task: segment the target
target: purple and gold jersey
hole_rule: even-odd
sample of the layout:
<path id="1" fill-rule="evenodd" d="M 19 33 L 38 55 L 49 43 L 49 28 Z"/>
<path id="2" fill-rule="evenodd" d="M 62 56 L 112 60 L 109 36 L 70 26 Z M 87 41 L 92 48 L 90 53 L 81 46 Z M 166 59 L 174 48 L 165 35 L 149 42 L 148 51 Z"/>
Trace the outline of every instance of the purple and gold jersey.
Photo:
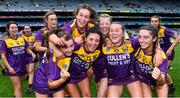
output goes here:
<path id="1" fill-rule="evenodd" d="M 96 84 L 97 83 L 103 78 L 108 78 L 108 74 L 107 69 L 108 69 L 106 65 L 106 59 L 103 57 L 107 57 L 102 53 L 101 53 L 97 60 L 96 60 L 92 66 L 95 80 Z M 139 43 L 137 38 L 133 38 L 132 40 L 131 38 L 131 42 L 132 44 L 134 49 L 138 49 L 136 48 L 139 47 Z"/>
<path id="2" fill-rule="evenodd" d="M 5 39 L 4 39 L 1 44 L 0 48 L 0 52 L 6 53 L 6 57 L 9 64 L 15 71 L 16 73 L 14 74 L 10 74 L 8 71 L 7 69 L 7 74 L 10 75 L 16 75 L 21 76 L 25 74 L 26 72 L 26 48 L 28 47 L 28 43 L 21 37 L 17 37 L 16 39 L 13 39 L 9 37 Z"/>
<path id="3" fill-rule="evenodd" d="M 57 80 L 61 78 L 60 73 L 61 73 L 61 69 L 65 70 L 69 70 L 68 69 L 70 65 L 70 60 L 72 59 L 68 57 L 66 58 L 60 59 L 56 59 L 55 54 L 51 51 L 50 57 L 48 63 L 46 62 L 45 57 L 42 61 L 36 70 L 34 75 L 33 84 L 34 87 L 36 92 L 43 94 L 51 94 L 59 91 L 64 89 L 64 88 L 66 84 L 66 82 L 64 83 L 60 86 L 54 89 L 50 89 L 48 85 L 48 80 L 51 81 Z"/>
<path id="4" fill-rule="evenodd" d="M 132 53 L 134 50 L 134 49 L 130 41 L 125 40 L 120 46 L 112 48 L 107 47 L 103 47 L 103 49 L 102 50 L 105 57 L 106 62 L 104 63 L 106 64 L 109 78 L 109 85 L 125 85 L 129 83 L 133 82 L 137 80 L 135 75 L 134 73 L 134 69 L 132 63 L 131 65 Z"/>
<path id="5" fill-rule="evenodd" d="M 36 36 L 32 35 L 28 37 L 24 35 L 21 36 L 26 40 L 26 42 L 30 45 L 28 46 L 33 46 L 33 45 L 35 41 L 35 37 Z"/>
<path id="6" fill-rule="evenodd" d="M 36 42 L 41 42 L 41 43 L 43 47 L 47 47 L 46 44 L 45 39 L 44 41 L 45 37 L 44 38 L 45 34 L 49 32 L 49 31 L 48 27 L 45 27 L 37 31 L 36 36 L 35 34 L 35 38 Z M 44 52 L 38 52 L 39 54 L 39 60 L 41 63 L 42 59 Z"/>
<path id="7" fill-rule="evenodd" d="M 99 57 L 97 59 L 93 64 L 92 67 L 93 69 L 94 79 L 97 84 L 102 78 L 108 78 L 107 66 L 106 66 L 105 62 L 104 55 L 101 53 Z"/>
<path id="8" fill-rule="evenodd" d="M 71 65 L 69 69 L 70 75 L 70 83 L 77 83 L 82 80 L 86 78 L 87 76 L 86 72 L 95 61 L 99 56 L 100 54 L 100 50 L 96 50 L 92 53 L 89 53 L 85 51 L 84 47 L 80 47 L 77 51 L 74 52 L 72 56 Z"/>
<path id="9" fill-rule="evenodd" d="M 151 73 L 153 69 L 154 65 L 153 67 L 152 60 L 152 56 L 150 55 L 145 54 L 145 52 L 141 49 L 139 48 L 137 52 L 136 52 L 134 56 L 135 56 L 135 61 L 136 59 L 135 63 L 136 71 L 140 80 L 143 82 L 144 82 L 149 85 L 155 85 L 156 82 L 155 81 L 151 75 Z M 164 50 L 161 50 L 161 54 L 163 59 L 164 59 L 163 63 L 161 65 L 160 64 L 158 68 L 160 69 L 161 73 L 166 74 L 167 70 L 167 58 L 164 52 L 162 51 Z"/>
<path id="10" fill-rule="evenodd" d="M 161 26 L 159 30 L 158 35 L 160 46 L 165 52 L 166 52 L 171 45 L 173 43 L 170 42 L 170 38 L 174 36 L 174 33 L 172 32 L 173 31 L 165 27 Z"/>
<path id="11" fill-rule="evenodd" d="M 28 37 L 24 35 L 21 35 L 21 37 L 23 37 L 25 39 L 29 46 L 33 46 L 35 42 L 35 37 L 36 36 L 32 35 Z M 28 64 L 33 63 L 34 63 L 33 59 L 31 55 L 27 55 L 27 60 Z"/>
<path id="12" fill-rule="evenodd" d="M 82 34 L 85 34 L 85 32 L 80 32 L 77 26 L 77 21 L 78 20 L 74 19 L 70 21 L 64 25 L 64 28 L 66 32 L 72 34 L 73 37 L 76 37 Z M 94 27 L 94 24 L 90 23 L 88 23 L 86 27 L 86 29 Z"/>

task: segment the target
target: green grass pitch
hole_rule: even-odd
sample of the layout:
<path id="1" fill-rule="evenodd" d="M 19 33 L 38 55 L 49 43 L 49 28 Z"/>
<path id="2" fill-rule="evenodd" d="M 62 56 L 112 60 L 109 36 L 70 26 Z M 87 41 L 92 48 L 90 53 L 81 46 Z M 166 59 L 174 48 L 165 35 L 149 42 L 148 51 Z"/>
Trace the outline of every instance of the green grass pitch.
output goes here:
<path id="1" fill-rule="evenodd" d="M 174 96 L 176 97 L 180 97 L 180 83 L 178 83 L 180 80 L 180 60 L 179 62 L 180 58 L 180 45 L 178 45 L 177 47 L 176 45 L 175 52 L 175 56 L 174 60 L 171 65 L 173 66 L 173 69 L 170 69 L 169 72 L 172 77 L 174 83 L 176 87 L 176 90 Z M 0 74 L 0 97 L 13 97 L 13 88 L 12 84 L 10 80 L 7 76 L 2 75 L 1 71 Z M 27 84 L 27 80 L 24 79 L 23 84 L 23 88 L 22 93 L 23 91 L 23 97 L 32 97 L 36 96 L 34 94 L 28 95 L 27 96 L 24 92 L 26 88 Z M 92 96 L 94 96 L 95 98 L 96 94 L 96 89 L 94 81 L 92 81 L 91 86 L 91 90 Z M 124 91 L 123 96 L 129 96 L 129 95 L 126 89 L 125 88 L 125 93 Z"/>

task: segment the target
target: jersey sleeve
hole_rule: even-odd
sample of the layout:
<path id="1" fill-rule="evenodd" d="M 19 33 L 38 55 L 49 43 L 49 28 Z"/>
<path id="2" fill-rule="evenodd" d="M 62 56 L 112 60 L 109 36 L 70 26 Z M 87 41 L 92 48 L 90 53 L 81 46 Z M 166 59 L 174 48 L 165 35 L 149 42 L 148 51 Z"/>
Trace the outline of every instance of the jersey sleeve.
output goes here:
<path id="1" fill-rule="evenodd" d="M 58 68 L 56 64 L 55 63 L 51 63 L 47 65 L 46 70 L 46 74 L 48 79 L 53 80 L 57 80 L 57 76 L 60 76 L 60 73 L 57 68 Z M 58 72 L 59 72 L 59 73 L 58 74 Z"/>
<path id="2" fill-rule="evenodd" d="M 168 69 L 168 59 L 163 51 L 161 51 L 162 59 L 163 57 L 164 61 L 162 63 L 159 67 L 159 68 L 161 72 L 166 74 Z"/>
<path id="3" fill-rule="evenodd" d="M 104 63 L 106 63 L 104 54 L 102 52 L 99 57 L 93 62 L 93 68 L 95 69 L 99 68 L 97 69 L 106 69 L 106 64 Z M 97 68 L 97 66 L 98 66 L 98 67 Z"/>
<path id="4" fill-rule="evenodd" d="M 165 74 L 167 73 L 168 67 L 168 59 L 165 59 L 161 65 L 159 67 L 160 71 Z"/>
<path id="5" fill-rule="evenodd" d="M 72 34 L 72 28 L 69 26 L 72 24 L 73 20 L 68 22 L 63 26 L 63 27 L 66 32 L 67 33 Z"/>
<path id="6" fill-rule="evenodd" d="M 7 50 L 7 47 L 4 40 L 0 42 L 0 53 L 4 53 L 5 52 L 6 54 Z"/>
<path id="7" fill-rule="evenodd" d="M 138 39 L 138 37 L 133 37 L 135 38 L 130 39 L 132 46 L 134 49 L 138 49 L 140 46 Z"/>
<path id="8" fill-rule="evenodd" d="M 38 30 L 35 36 L 36 41 L 38 41 L 42 43 L 42 38 L 43 40 L 42 36 L 43 30 L 39 30 L 39 32 Z"/>
<path id="9" fill-rule="evenodd" d="M 78 44 L 77 44 L 73 39 L 74 47 L 74 51 L 76 51 L 82 46 Z"/>
<path id="10" fill-rule="evenodd" d="M 30 46 L 26 40 L 24 38 L 25 44 L 25 48 L 29 47 Z"/>
<path id="11" fill-rule="evenodd" d="M 173 37 L 175 35 L 173 31 L 167 28 L 165 28 L 165 34 L 170 37 Z"/>

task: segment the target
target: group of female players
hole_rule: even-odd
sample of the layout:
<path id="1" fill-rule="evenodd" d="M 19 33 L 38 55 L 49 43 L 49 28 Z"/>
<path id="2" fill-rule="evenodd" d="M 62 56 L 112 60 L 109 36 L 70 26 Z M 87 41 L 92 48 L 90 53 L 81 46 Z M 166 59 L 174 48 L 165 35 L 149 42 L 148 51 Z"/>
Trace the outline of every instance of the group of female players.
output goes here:
<path id="1" fill-rule="evenodd" d="M 173 57 L 173 50 L 175 46 L 179 41 L 179 37 L 175 35 L 172 31 L 160 25 L 160 18 L 154 15 L 151 19 L 151 24 L 147 26 L 144 26 L 139 29 L 137 37 L 125 40 L 125 28 L 123 24 L 117 23 L 113 23 L 111 17 L 107 14 L 100 14 L 99 17 L 94 9 L 89 4 L 80 4 L 75 11 L 75 19 L 68 22 L 61 28 L 57 27 L 58 20 L 56 14 L 51 11 L 46 13 L 44 18 L 45 26 L 37 32 L 35 36 L 30 35 L 30 26 L 28 25 L 24 26 L 24 31 L 22 35 L 18 35 L 18 25 L 14 22 L 8 22 L 6 29 L 8 33 L 7 38 L 2 41 L 0 49 L 2 60 L 6 68 L 6 72 L 13 84 L 14 88 L 14 97 L 21 97 L 22 81 L 22 76 L 28 71 L 29 76 L 28 89 L 34 89 L 36 97 L 46 97 L 50 96 L 57 97 L 62 97 L 66 94 L 68 94 L 72 97 L 91 97 L 90 86 L 91 88 L 90 82 L 93 78 L 95 80 L 97 87 L 97 97 L 117 97 L 122 95 L 124 86 L 126 85 L 131 97 L 152 97 L 152 89 L 156 89 L 158 97 L 168 97 L 168 84 L 173 86 L 171 78 L 167 73 L 169 64 Z M 39 64 L 35 70 L 34 65 L 36 61 L 35 58 L 38 58 Z M 173 37 L 174 41 L 172 45 L 169 41 L 169 37 Z M 37 56 L 34 52 L 36 52 Z"/>

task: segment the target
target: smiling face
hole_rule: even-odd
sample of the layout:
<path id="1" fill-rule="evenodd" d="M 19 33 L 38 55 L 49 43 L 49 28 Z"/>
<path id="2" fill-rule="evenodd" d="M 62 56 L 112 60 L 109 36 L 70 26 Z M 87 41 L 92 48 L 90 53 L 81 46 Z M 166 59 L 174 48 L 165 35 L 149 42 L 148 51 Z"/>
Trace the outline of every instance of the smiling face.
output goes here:
<path id="1" fill-rule="evenodd" d="M 85 47 L 88 52 L 94 52 L 96 50 L 100 43 L 100 35 L 96 33 L 90 33 L 87 37 L 85 43 Z"/>
<path id="2" fill-rule="evenodd" d="M 110 29 L 109 36 L 113 44 L 118 44 L 122 42 L 123 38 L 124 31 L 123 30 L 122 25 L 118 24 L 112 24 L 110 27 Z"/>
<path id="3" fill-rule="evenodd" d="M 81 8 L 78 12 L 76 17 L 77 21 L 77 25 L 82 28 L 85 27 L 90 20 L 90 11 L 87 9 L 85 9 Z"/>
<path id="4" fill-rule="evenodd" d="M 50 29 L 52 28 L 56 28 L 57 26 L 57 16 L 54 14 L 50 14 L 52 15 L 49 15 L 45 21 L 47 25 Z"/>
<path id="5" fill-rule="evenodd" d="M 25 25 L 24 28 L 24 33 L 28 35 L 31 34 L 31 29 L 29 25 Z"/>
<path id="6" fill-rule="evenodd" d="M 99 22 L 99 26 L 101 30 L 102 33 L 106 35 L 107 35 L 110 29 L 111 22 L 109 17 L 100 17 Z"/>
<path id="7" fill-rule="evenodd" d="M 15 24 L 10 24 L 8 30 L 8 31 L 11 36 L 15 36 L 17 34 L 18 30 L 18 26 Z"/>
<path id="8" fill-rule="evenodd" d="M 146 50 L 152 48 L 153 44 L 153 42 L 157 41 L 156 40 L 156 38 L 153 38 L 153 34 L 152 36 L 151 31 L 143 29 L 139 31 L 138 40 L 141 47 L 141 48 Z"/>
<path id="9" fill-rule="evenodd" d="M 158 28 L 160 24 L 160 22 L 159 18 L 155 17 L 152 17 L 151 20 L 151 26 L 156 27 L 154 28 Z"/>
<path id="10" fill-rule="evenodd" d="M 62 45 L 61 49 L 62 53 L 67 56 L 71 56 L 73 52 L 74 48 L 74 44 L 72 39 L 71 39 L 67 41 L 65 41 L 65 46 L 63 47 Z"/>

